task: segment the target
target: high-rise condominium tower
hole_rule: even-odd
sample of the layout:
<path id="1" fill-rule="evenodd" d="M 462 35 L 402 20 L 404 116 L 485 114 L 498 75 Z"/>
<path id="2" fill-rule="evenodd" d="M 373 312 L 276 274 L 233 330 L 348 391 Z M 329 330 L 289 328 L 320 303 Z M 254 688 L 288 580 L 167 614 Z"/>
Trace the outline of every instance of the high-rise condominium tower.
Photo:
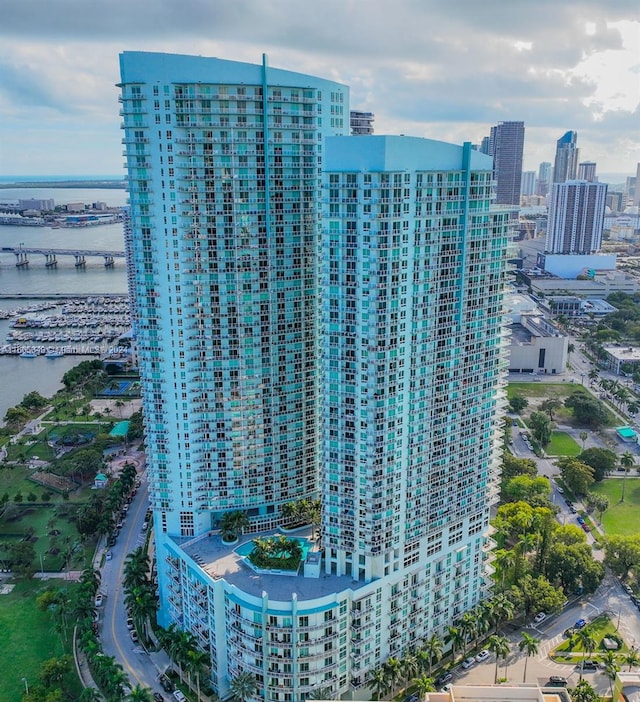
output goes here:
<path id="1" fill-rule="evenodd" d="M 601 246 L 607 190 L 607 184 L 583 181 L 568 181 L 564 183 L 554 183 L 552 188 L 547 230 L 546 251 L 550 253 L 573 254 L 590 254 L 599 251 Z"/>
<path id="2" fill-rule="evenodd" d="M 212 685 L 219 696 L 228 695 L 230 681 L 243 671 L 255 676 L 258 697 L 276 702 L 298 702 L 327 687 L 335 697 L 366 687 L 371 671 L 390 655 L 400 656 L 477 603 L 487 592 L 486 552 L 489 511 L 495 489 L 493 472 L 499 457 L 502 360 L 501 303 L 508 213 L 491 211 L 491 160 L 465 147 L 412 138 L 327 136 L 347 133 L 348 89 L 339 84 L 286 71 L 213 59 L 127 52 L 121 58 L 123 116 L 131 198 L 131 217 L 127 240 L 138 339 L 161 604 L 159 621 L 189 630 L 211 657 Z M 299 572 L 286 574 L 247 562 L 253 536 L 268 536 L 288 520 L 284 504 L 320 495 L 322 500 L 320 537 L 307 531 Z M 246 522 L 240 545 L 226 543 L 217 529 L 223 521 Z"/>
<path id="3" fill-rule="evenodd" d="M 531 196 L 535 194 L 536 188 L 536 171 L 524 171 L 522 174 L 521 195 L 526 196 Z"/>
<path id="4" fill-rule="evenodd" d="M 584 180 L 590 182 L 596 182 L 596 170 L 597 164 L 594 162 L 581 162 L 578 167 L 578 171 L 577 180 Z"/>
<path id="5" fill-rule="evenodd" d="M 537 183 L 536 188 L 536 194 L 542 196 L 547 195 L 550 187 L 551 177 L 551 162 L 541 162 L 539 166 Z"/>
<path id="6" fill-rule="evenodd" d="M 579 150 L 577 147 L 577 132 L 573 131 L 567 131 L 557 142 L 556 152 L 553 173 L 553 183 L 562 183 L 568 180 L 573 180 L 576 178 L 579 156 Z"/>
<path id="7" fill-rule="evenodd" d="M 496 183 L 496 203 L 518 206 L 520 202 L 524 137 L 525 131 L 524 122 L 502 122 L 491 128 L 488 149 L 488 153 L 494 157 L 494 176 Z"/>
<path id="8" fill-rule="evenodd" d="M 375 113 L 352 110 L 350 112 L 350 119 L 351 135 L 372 135 L 374 132 L 374 128 L 373 123 L 375 119 Z"/>

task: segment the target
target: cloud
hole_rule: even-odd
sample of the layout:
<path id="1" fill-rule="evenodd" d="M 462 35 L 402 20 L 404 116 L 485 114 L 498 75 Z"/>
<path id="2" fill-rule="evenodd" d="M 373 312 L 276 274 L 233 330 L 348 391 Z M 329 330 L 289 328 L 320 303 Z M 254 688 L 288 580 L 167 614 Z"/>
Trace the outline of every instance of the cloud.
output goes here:
<path id="1" fill-rule="evenodd" d="M 119 162 L 120 155 L 109 152 L 119 121 L 117 114 L 118 53 L 123 50 L 147 50 L 208 55 L 257 63 L 265 51 L 272 65 L 331 78 L 351 85 L 352 105 L 375 111 L 377 131 L 411 133 L 458 141 L 478 139 L 500 120 L 524 120 L 527 127 L 525 146 L 526 167 L 535 169 L 538 160 L 552 160 L 557 137 L 568 129 L 577 129 L 584 158 L 601 154 L 607 170 L 631 170 L 640 158 L 631 119 L 636 107 L 631 96 L 639 94 L 637 0 L 603 3 L 599 0 L 539 0 L 535 3 L 498 0 L 395 0 L 393 4 L 366 3 L 361 0 L 319 0 L 313 4 L 289 0 L 235 0 L 231 2 L 204 0 L 91 0 L 4 0 L 0 25 L 0 136 L 4 141 L 27 129 L 59 139 L 61 134 L 85 133 L 88 123 L 96 133 L 95 144 L 82 154 L 70 153 L 69 171 L 82 171 L 82 159 L 93 153 L 87 172 L 95 172 L 97 161 Z M 19 173 L 19 151 L 13 152 L 9 163 L 3 148 L 2 167 Z"/>

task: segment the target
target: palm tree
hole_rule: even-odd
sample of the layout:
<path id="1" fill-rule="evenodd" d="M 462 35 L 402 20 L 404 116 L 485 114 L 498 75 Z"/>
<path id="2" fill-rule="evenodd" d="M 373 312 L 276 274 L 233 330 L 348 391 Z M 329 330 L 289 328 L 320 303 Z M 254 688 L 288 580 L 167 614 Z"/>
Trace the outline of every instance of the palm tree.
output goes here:
<path id="1" fill-rule="evenodd" d="M 629 666 L 628 671 L 631 671 L 632 668 L 637 666 L 640 662 L 640 656 L 635 649 L 630 649 L 627 653 L 624 658 L 624 663 Z"/>
<path id="2" fill-rule="evenodd" d="M 625 496 L 625 486 L 627 474 L 629 470 L 633 467 L 634 463 L 634 455 L 629 451 L 625 451 L 620 457 L 620 463 L 624 470 L 623 483 L 622 490 L 622 494 L 620 502 L 624 502 Z"/>
<path id="3" fill-rule="evenodd" d="M 529 657 L 538 653 L 540 643 L 540 639 L 535 638 L 526 632 L 522 632 L 522 640 L 518 643 L 518 647 L 521 652 L 525 652 L 526 656 L 523 677 L 523 683 L 526 683 L 527 666 Z"/>
<path id="4" fill-rule="evenodd" d="M 401 662 L 398 658 L 391 656 L 387 660 L 383 665 L 383 668 L 387 677 L 391 691 L 395 689 L 399 682 L 402 676 L 402 666 Z"/>
<path id="5" fill-rule="evenodd" d="M 402 659 L 401 662 L 401 668 L 402 676 L 407 683 L 418 674 L 418 659 L 413 651 L 408 651 Z"/>
<path id="6" fill-rule="evenodd" d="M 428 639 L 426 639 L 422 647 L 418 652 L 417 656 L 419 663 L 421 660 L 421 655 L 423 651 L 427 658 L 428 672 L 428 676 L 431 677 L 433 661 L 439 662 L 442 658 L 443 654 L 443 642 L 437 633 L 433 633 Z M 422 668 L 420 672 L 424 672 Z"/>
<path id="7" fill-rule="evenodd" d="M 477 627 L 477 622 L 474 613 L 469 611 L 464 613 L 458 623 L 458 625 L 463 635 L 463 655 L 466 655 L 467 645 L 470 639 L 474 637 Z"/>
<path id="8" fill-rule="evenodd" d="M 452 655 L 452 659 L 455 660 L 455 656 L 456 652 L 463 643 L 464 639 L 463 635 L 459 628 L 455 626 L 447 626 L 447 633 L 445 637 L 445 641 L 447 644 L 451 643 Z"/>
<path id="9" fill-rule="evenodd" d="M 327 700 L 332 698 L 333 694 L 331 688 L 325 687 L 321 687 L 313 690 L 308 694 L 307 699 L 318 700 Z"/>
<path id="10" fill-rule="evenodd" d="M 609 679 L 610 683 L 610 691 L 611 697 L 613 694 L 613 683 L 615 679 L 620 668 L 617 662 L 616 656 L 611 650 L 606 653 L 611 655 L 605 655 L 604 662 L 604 670 L 605 676 Z"/>
<path id="11" fill-rule="evenodd" d="M 587 629 L 580 629 L 575 635 L 577 641 L 588 655 L 596 649 L 596 641 L 592 633 Z M 580 682 L 583 676 L 584 662 L 585 659 L 583 655 L 580 665 Z"/>
<path id="12" fill-rule="evenodd" d="M 127 700 L 131 702 L 153 702 L 153 697 L 151 692 L 148 688 L 144 688 L 137 684 L 131 691 L 127 696 Z"/>
<path id="13" fill-rule="evenodd" d="M 189 686 L 191 689 L 191 672 L 195 673 L 196 678 L 197 698 L 198 702 L 200 702 L 200 676 L 202 671 L 208 664 L 210 660 L 209 656 L 203 651 L 194 645 L 194 646 L 187 651 L 185 664 L 189 678 Z M 192 642 L 195 644 L 195 640 Z"/>
<path id="14" fill-rule="evenodd" d="M 224 513 L 220 520 L 220 528 L 223 540 L 228 541 L 234 541 L 250 523 L 247 514 L 241 510 L 235 510 L 233 511 Z"/>
<path id="15" fill-rule="evenodd" d="M 436 690 L 434 682 L 434 679 L 426 675 L 422 674 L 422 675 L 416 678 L 412 681 L 415 686 L 417 691 L 422 698 L 426 701 L 428 693 L 433 692 Z"/>
<path id="16" fill-rule="evenodd" d="M 585 448 L 585 444 L 588 437 L 588 432 L 586 431 L 582 431 L 579 433 L 579 437 L 581 441 L 582 445 L 582 449 L 584 452 Z"/>
<path id="17" fill-rule="evenodd" d="M 236 702 L 245 702 L 255 694 L 257 689 L 257 685 L 255 677 L 250 672 L 241 672 L 230 681 L 230 690 L 232 695 L 232 699 Z"/>
<path id="18" fill-rule="evenodd" d="M 509 641 L 505 636 L 491 635 L 487 642 L 487 648 L 496 655 L 496 662 L 494 680 L 494 684 L 497 684 L 499 659 L 502 658 L 506 659 L 510 651 Z"/>
<path id="19" fill-rule="evenodd" d="M 588 376 L 589 379 L 592 384 L 597 380 L 599 376 L 599 371 L 595 368 L 593 368 L 589 371 Z"/>
<path id="20" fill-rule="evenodd" d="M 514 613 L 514 604 L 505 593 L 499 593 L 492 601 L 492 614 L 495 625 L 495 633 L 498 634 L 501 623 L 512 618 Z"/>
<path id="21" fill-rule="evenodd" d="M 576 687 L 568 690 L 572 702 L 594 702 L 602 699 L 590 684 L 585 680 L 580 680 Z"/>
<path id="22" fill-rule="evenodd" d="M 373 690 L 373 694 L 378 701 L 390 691 L 388 680 L 384 668 L 379 667 L 370 672 L 369 683 Z"/>
<path id="23" fill-rule="evenodd" d="M 78 702 L 102 702 L 102 697 L 96 688 L 92 687 L 88 687 L 83 689 L 78 699 Z"/>
<path id="24" fill-rule="evenodd" d="M 500 589 L 504 591 L 506 577 L 507 573 L 515 566 L 516 559 L 513 550 L 507 549 L 498 549 L 495 553 L 494 563 L 496 568 L 500 575 Z"/>

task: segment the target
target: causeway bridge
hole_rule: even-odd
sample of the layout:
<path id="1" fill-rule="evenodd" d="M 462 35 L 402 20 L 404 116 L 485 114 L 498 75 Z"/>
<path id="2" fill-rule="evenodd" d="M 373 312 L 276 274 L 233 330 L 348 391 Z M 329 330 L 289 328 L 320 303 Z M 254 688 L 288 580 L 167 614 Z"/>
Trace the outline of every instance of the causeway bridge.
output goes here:
<path id="1" fill-rule="evenodd" d="M 80 249 L 60 249 L 17 246 L 19 247 L 0 247 L 0 253 L 14 254 L 16 257 L 16 267 L 24 267 L 28 266 L 30 261 L 29 255 L 38 254 L 45 256 L 45 266 L 49 268 L 57 266 L 57 256 L 73 256 L 75 259 L 75 267 L 85 267 L 87 257 L 103 257 L 105 267 L 113 267 L 116 258 L 125 258 L 125 251 L 119 251 L 92 250 Z"/>

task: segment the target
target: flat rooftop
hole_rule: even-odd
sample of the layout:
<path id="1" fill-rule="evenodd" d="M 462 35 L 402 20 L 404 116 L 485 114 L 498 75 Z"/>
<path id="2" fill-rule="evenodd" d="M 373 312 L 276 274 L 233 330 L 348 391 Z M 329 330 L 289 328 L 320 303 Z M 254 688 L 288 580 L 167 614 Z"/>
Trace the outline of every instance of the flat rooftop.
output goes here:
<path id="1" fill-rule="evenodd" d="M 347 576 L 337 576 L 321 572 L 319 579 L 304 577 L 304 563 L 302 561 L 297 575 L 285 575 L 257 573 L 234 550 L 255 538 L 282 534 L 282 531 L 244 535 L 236 544 L 230 545 L 224 544 L 218 533 L 192 540 L 181 546 L 175 543 L 199 565 L 213 579 L 224 578 L 228 583 L 253 596 L 260 597 L 266 592 L 270 600 L 286 602 L 291 600 L 292 594 L 296 593 L 299 601 L 321 598 L 341 591 L 360 588 L 364 584 Z M 285 534 L 293 538 L 306 538 L 311 541 L 311 528 Z M 312 558 L 318 558 L 318 552 L 310 551 L 308 555 Z"/>

